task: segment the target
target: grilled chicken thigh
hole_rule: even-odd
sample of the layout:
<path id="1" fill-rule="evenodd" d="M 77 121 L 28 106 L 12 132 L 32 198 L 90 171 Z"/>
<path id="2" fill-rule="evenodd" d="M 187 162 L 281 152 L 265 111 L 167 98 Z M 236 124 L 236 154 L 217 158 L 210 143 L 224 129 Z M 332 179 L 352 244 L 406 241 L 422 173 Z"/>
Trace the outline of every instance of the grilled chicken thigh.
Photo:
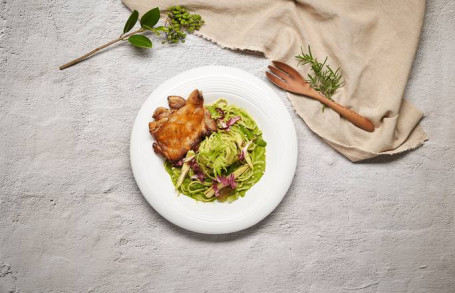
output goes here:
<path id="1" fill-rule="evenodd" d="M 200 91 L 195 89 L 186 100 L 178 96 L 172 96 L 168 97 L 168 102 L 170 109 L 160 107 L 156 109 L 153 115 L 154 121 L 149 123 L 149 131 L 156 141 L 153 144 L 154 151 L 170 161 L 177 161 L 184 157 L 189 150 L 196 148 L 204 137 L 217 130 L 216 123 L 211 117 L 208 111 L 203 106 L 204 100 Z"/>

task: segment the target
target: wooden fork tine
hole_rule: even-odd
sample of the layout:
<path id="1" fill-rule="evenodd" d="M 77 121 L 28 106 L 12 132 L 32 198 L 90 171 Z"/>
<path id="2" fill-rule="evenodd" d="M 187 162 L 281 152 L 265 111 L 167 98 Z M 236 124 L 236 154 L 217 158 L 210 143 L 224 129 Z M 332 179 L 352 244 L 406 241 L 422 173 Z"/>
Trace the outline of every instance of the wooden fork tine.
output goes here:
<path id="1" fill-rule="evenodd" d="M 265 72 L 268 79 L 277 86 L 281 88 L 286 89 L 288 87 L 286 83 L 281 79 L 267 71 Z"/>
<path id="2" fill-rule="evenodd" d="M 272 61 L 272 62 L 275 66 L 276 67 L 281 70 L 285 72 L 291 76 L 293 78 L 302 78 L 301 76 L 295 69 L 288 65 L 279 61 Z"/>
<path id="3" fill-rule="evenodd" d="M 285 79 L 290 77 L 289 76 L 287 73 L 285 73 L 277 68 L 270 65 L 268 67 L 271 72 L 275 75 L 279 77 L 284 80 L 287 80 Z"/>

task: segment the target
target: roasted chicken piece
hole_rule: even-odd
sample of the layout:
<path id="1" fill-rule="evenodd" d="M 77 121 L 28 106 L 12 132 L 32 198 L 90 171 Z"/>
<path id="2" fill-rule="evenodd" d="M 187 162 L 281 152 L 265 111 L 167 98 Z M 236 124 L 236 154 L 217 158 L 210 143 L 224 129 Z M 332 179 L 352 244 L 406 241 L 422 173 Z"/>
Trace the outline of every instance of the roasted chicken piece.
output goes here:
<path id="1" fill-rule="evenodd" d="M 203 137 L 209 135 L 212 131 L 216 131 L 217 127 L 215 122 L 211 117 L 209 111 L 203 107 L 204 100 L 200 91 L 195 89 L 186 100 L 178 96 L 168 96 L 169 109 L 161 107 L 157 108 L 152 116 L 155 121 L 149 123 L 149 131 L 156 141 L 153 144 L 154 151 L 170 161 L 177 161 L 184 157 L 189 150 L 197 148 Z"/>

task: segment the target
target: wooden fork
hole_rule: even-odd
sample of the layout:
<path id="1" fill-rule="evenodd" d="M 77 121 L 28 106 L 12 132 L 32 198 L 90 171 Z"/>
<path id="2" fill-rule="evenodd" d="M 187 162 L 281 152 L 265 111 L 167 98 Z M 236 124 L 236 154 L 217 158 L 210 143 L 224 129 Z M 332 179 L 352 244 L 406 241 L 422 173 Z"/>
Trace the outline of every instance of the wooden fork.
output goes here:
<path id="1" fill-rule="evenodd" d="M 266 74 L 267 78 L 273 83 L 284 90 L 309 97 L 317 100 L 334 110 L 341 116 L 360 128 L 369 132 L 373 132 L 375 128 L 372 122 L 368 119 L 360 115 L 354 111 L 339 104 L 327 98 L 312 88 L 296 70 L 287 64 L 277 61 L 272 61 L 274 66 L 269 65 L 268 68 L 272 73 L 267 71 Z"/>

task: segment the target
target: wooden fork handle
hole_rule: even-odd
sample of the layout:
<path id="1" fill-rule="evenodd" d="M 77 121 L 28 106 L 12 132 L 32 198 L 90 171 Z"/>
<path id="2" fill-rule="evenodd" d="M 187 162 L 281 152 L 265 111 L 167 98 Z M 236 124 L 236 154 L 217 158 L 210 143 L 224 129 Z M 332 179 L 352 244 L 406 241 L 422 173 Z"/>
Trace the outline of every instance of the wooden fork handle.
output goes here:
<path id="1" fill-rule="evenodd" d="M 339 104 L 327 98 L 318 94 L 313 96 L 313 97 L 332 109 L 339 114 L 344 118 L 352 123 L 356 126 L 364 130 L 369 132 L 373 132 L 375 128 L 372 122 L 367 118 L 350 109 Z"/>

